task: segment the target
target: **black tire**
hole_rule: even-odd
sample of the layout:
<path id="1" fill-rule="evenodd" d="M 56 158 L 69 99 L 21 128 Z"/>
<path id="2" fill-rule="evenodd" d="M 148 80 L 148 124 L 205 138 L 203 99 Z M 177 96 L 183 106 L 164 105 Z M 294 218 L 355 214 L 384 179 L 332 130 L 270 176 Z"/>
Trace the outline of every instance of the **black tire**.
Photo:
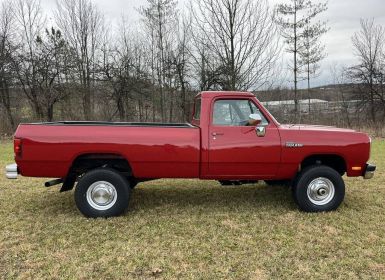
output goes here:
<path id="1" fill-rule="evenodd" d="M 287 186 L 287 187 L 291 186 L 291 180 L 265 180 L 265 183 L 270 186 Z"/>
<path id="2" fill-rule="evenodd" d="M 88 172 L 81 178 L 76 187 L 75 194 L 75 201 L 79 210 L 84 216 L 93 218 L 118 216 L 125 212 L 128 206 L 131 188 L 129 186 L 129 181 L 121 174 L 113 169 L 107 168 L 98 168 Z M 113 200 L 106 205 L 100 205 L 95 202 L 91 191 L 91 187 L 95 190 L 104 191 L 104 195 L 106 189 L 111 192 L 115 195 L 110 195 L 108 199 Z M 99 196 L 95 196 L 95 200 L 100 197 L 104 199 L 103 195 L 99 193 Z M 97 184 L 97 182 L 101 182 L 101 184 Z"/>
<path id="3" fill-rule="evenodd" d="M 345 194 L 345 184 L 340 174 L 335 170 L 327 166 L 318 165 L 306 168 L 297 176 L 292 191 L 294 200 L 302 211 L 309 212 L 319 212 L 336 210 L 343 201 Z"/>
<path id="4" fill-rule="evenodd" d="M 138 182 L 135 178 L 130 177 L 128 178 L 127 178 L 129 182 L 129 186 L 132 190 L 133 189 L 137 186 Z"/>

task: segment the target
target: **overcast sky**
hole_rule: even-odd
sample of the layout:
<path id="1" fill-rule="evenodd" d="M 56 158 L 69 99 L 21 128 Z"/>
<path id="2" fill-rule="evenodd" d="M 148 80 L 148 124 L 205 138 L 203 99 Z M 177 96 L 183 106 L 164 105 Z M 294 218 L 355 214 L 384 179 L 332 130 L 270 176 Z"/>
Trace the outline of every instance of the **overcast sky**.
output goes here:
<path id="1" fill-rule="evenodd" d="M 328 5 L 328 9 L 319 19 L 328 21 L 329 32 L 323 37 L 323 41 L 326 46 L 328 57 L 322 63 L 321 72 L 321 76 L 314 81 L 313 85 L 321 85 L 333 82 L 330 72 L 330 68 L 334 65 L 340 66 L 345 65 L 351 65 L 355 61 L 351 41 L 351 37 L 360 27 L 360 18 L 369 19 L 374 19 L 376 23 L 385 26 L 385 0 L 329 0 Z M 139 17 L 135 8 L 145 4 L 146 0 L 93 0 L 103 13 L 108 23 L 115 24 L 123 15 L 133 22 L 137 21 Z M 42 6 L 49 16 L 56 5 L 56 0 L 41 0 Z M 285 2 L 285 0 L 269 0 L 270 5 L 275 5 L 276 3 Z M 179 0 L 181 6 L 187 4 L 189 0 Z"/>

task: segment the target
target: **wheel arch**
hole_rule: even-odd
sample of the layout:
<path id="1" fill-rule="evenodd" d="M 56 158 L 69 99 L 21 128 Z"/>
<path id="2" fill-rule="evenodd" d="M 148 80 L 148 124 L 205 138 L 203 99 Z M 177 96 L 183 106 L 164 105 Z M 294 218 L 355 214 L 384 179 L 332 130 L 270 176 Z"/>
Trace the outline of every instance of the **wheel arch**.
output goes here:
<path id="1" fill-rule="evenodd" d="M 78 176 L 85 173 L 90 170 L 102 167 L 106 167 L 111 168 L 121 173 L 127 177 L 134 177 L 134 173 L 132 167 L 127 159 L 122 155 L 118 153 L 104 152 L 93 153 L 91 152 L 85 152 L 87 153 L 78 154 L 71 162 L 68 169 L 67 176 L 65 177 L 61 192 L 67 191 L 73 188 Z"/>
<path id="2" fill-rule="evenodd" d="M 333 153 L 329 153 L 331 154 L 315 154 L 309 155 L 304 158 L 303 159 L 300 164 L 300 170 L 302 170 L 309 166 L 316 165 L 323 165 L 328 166 L 332 168 L 338 172 L 341 176 L 347 172 L 347 163 L 344 157 L 341 155 Z"/>
<path id="3" fill-rule="evenodd" d="M 92 153 L 88 153 L 78 154 L 72 161 L 69 171 L 75 169 L 87 168 L 87 170 L 105 166 L 108 167 L 113 168 L 121 172 L 130 173 L 133 177 L 133 171 L 131 166 L 128 160 L 122 155 L 118 153 L 104 152 Z"/>

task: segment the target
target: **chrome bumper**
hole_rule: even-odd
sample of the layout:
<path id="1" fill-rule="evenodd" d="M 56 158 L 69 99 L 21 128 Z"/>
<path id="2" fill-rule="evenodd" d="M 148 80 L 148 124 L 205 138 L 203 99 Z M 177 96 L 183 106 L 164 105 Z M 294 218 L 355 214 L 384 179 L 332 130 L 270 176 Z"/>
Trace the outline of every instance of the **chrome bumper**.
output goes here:
<path id="1" fill-rule="evenodd" d="M 364 177 L 363 175 L 364 179 L 369 179 L 373 178 L 375 170 L 376 170 L 376 166 L 375 165 L 367 164 L 365 170 Z"/>
<path id="2" fill-rule="evenodd" d="M 18 173 L 18 167 L 16 163 L 8 165 L 6 167 L 6 177 L 9 179 L 17 179 Z"/>

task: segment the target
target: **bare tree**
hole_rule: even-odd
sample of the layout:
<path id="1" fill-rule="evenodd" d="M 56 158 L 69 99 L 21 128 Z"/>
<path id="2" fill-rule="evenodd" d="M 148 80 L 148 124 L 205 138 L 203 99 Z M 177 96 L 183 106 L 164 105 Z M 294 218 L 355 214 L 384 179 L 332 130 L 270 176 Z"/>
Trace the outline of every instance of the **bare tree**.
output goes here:
<path id="1" fill-rule="evenodd" d="M 11 98 L 10 93 L 11 87 L 14 83 L 13 73 L 12 68 L 13 54 L 16 48 L 14 42 L 14 32 L 13 27 L 14 23 L 14 19 L 12 7 L 12 3 L 10 1 L 6 1 L 0 4 L 0 103 L 6 112 L 9 122 L 12 128 L 14 128 L 15 123 L 11 107 Z"/>
<path id="2" fill-rule="evenodd" d="M 168 75 L 170 71 L 170 54 L 169 52 L 173 43 L 173 39 L 176 21 L 176 2 L 173 0 L 147 0 L 147 6 L 139 8 L 139 11 L 142 16 L 146 31 L 150 39 L 152 56 L 153 80 L 156 81 L 156 85 L 159 89 L 160 101 L 160 112 L 162 121 L 165 121 L 166 117 L 165 102 L 165 91 L 168 84 L 166 81 Z M 153 98 L 153 105 L 155 105 L 155 95 Z M 154 112 L 153 118 L 155 121 L 155 107 L 153 112 Z"/>
<path id="3" fill-rule="evenodd" d="M 176 77 L 175 82 L 175 87 L 180 90 L 179 106 L 181 110 L 180 120 L 186 120 L 190 117 L 189 114 L 186 96 L 189 86 L 189 74 L 190 70 L 189 67 L 190 63 L 189 58 L 189 52 L 191 36 L 191 19 L 187 17 L 178 24 L 177 37 L 177 44 L 174 53 L 174 64 Z"/>
<path id="4" fill-rule="evenodd" d="M 219 76 L 220 78 L 219 68 L 219 62 L 216 61 L 214 56 L 210 54 L 210 50 L 205 47 L 207 43 L 201 40 L 196 34 L 192 33 L 193 42 L 192 47 L 189 51 L 189 55 L 191 60 L 191 66 L 193 73 L 194 71 L 193 79 L 196 80 L 197 86 L 200 91 L 213 90 L 220 88 L 219 83 L 220 85 Z"/>
<path id="5" fill-rule="evenodd" d="M 54 116 L 54 106 L 68 95 L 69 95 L 70 86 L 68 82 L 71 72 L 75 70 L 74 54 L 64 39 L 63 39 L 60 31 L 53 28 L 50 30 L 46 30 L 44 36 L 38 36 L 36 40 L 37 44 L 36 59 L 35 57 L 37 73 L 36 79 L 40 97 L 44 110 L 44 116 L 47 121 L 52 121 Z"/>
<path id="6" fill-rule="evenodd" d="M 64 38 L 76 52 L 78 78 L 82 88 L 82 93 L 84 117 L 88 119 L 92 118 L 93 98 L 93 89 L 96 71 L 97 53 L 98 49 L 101 45 L 104 29 L 104 21 L 103 17 L 93 2 L 89 0 L 57 0 L 57 10 L 55 14 L 56 22 L 63 33 Z"/>
<path id="7" fill-rule="evenodd" d="M 42 14 L 39 0 L 17 0 L 15 3 L 14 13 L 18 28 L 19 42 L 19 46 L 17 54 L 17 59 L 14 60 L 14 66 L 16 71 L 19 84 L 32 106 L 36 116 L 39 120 L 43 118 L 43 108 L 40 99 L 37 81 L 37 63 L 36 58 L 37 42 L 36 40 L 40 34 L 43 27 L 44 20 Z"/>
<path id="8" fill-rule="evenodd" d="M 269 78 L 278 54 L 280 50 L 279 43 L 276 35 L 277 31 L 273 18 L 273 12 L 269 7 L 267 1 L 237 0 L 223 0 L 219 1 L 207 0 L 195 0 L 192 7 L 194 22 L 194 27 L 197 34 L 202 61 L 202 67 L 207 59 L 206 53 L 217 63 L 219 63 L 214 71 L 210 71 L 217 81 L 222 89 L 229 90 L 239 90 L 256 89 L 264 85 Z"/>
<path id="9" fill-rule="evenodd" d="M 293 54 L 293 64 L 292 68 L 294 77 L 294 90 L 295 112 L 298 112 L 298 77 L 300 72 L 298 60 L 299 60 L 299 54 L 304 46 L 303 39 L 304 39 L 307 27 L 307 35 L 311 35 L 314 30 L 310 25 L 311 20 L 320 13 L 326 10 L 326 3 L 313 4 L 311 0 L 289 0 L 290 4 L 279 4 L 277 7 L 277 12 L 278 16 L 277 21 L 281 28 L 281 33 L 288 46 L 286 51 Z M 306 54 L 306 50 L 302 52 Z"/>
<path id="10" fill-rule="evenodd" d="M 103 49 L 103 56 L 102 79 L 110 86 L 112 91 L 111 98 L 116 104 L 116 111 L 121 121 L 135 118 L 137 112 L 141 120 L 145 118 L 143 112 L 143 108 L 146 98 L 145 89 L 148 83 L 148 72 L 147 49 L 141 38 L 140 34 L 130 32 L 124 22 L 119 28 L 119 33 L 116 42 L 111 44 L 111 40 L 106 40 Z M 137 106 L 134 105 L 137 100 Z"/>
<path id="11" fill-rule="evenodd" d="M 384 87 L 385 69 L 385 29 L 380 25 L 375 24 L 374 20 L 361 20 L 361 30 L 355 33 L 352 38 L 352 41 L 356 56 L 358 60 L 358 64 L 348 69 L 349 75 L 355 84 L 356 89 L 358 96 L 364 104 L 369 106 L 369 112 L 372 122 L 375 123 L 377 119 L 377 111 L 383 110 L 383 120 L 385 120 L 385 91 Z"/>
<path id="12" fill-rule="evenodd" d="M 352 127 L 353 123 L 352 117 L 349 110 L 351 106 L 349 102 L 351 98 L 349 97 L 350 91 L 350 87 L 347 94 L 345 87 L 348 83 L 349 77 L 347 77 L 347 71 L 344 69 L 334 64 L 329 70 L 331 74 L 333 83 L 335 86 L 336 93 L 337 95 L 337 99 L 340 104 L 339 113 L 335 118 L 338 122 L 338 126 L 343 126 Z M 356 126 L 359 122 L 355 122 Z M 356 116 L 357 118 L 357 113 Z"/>

